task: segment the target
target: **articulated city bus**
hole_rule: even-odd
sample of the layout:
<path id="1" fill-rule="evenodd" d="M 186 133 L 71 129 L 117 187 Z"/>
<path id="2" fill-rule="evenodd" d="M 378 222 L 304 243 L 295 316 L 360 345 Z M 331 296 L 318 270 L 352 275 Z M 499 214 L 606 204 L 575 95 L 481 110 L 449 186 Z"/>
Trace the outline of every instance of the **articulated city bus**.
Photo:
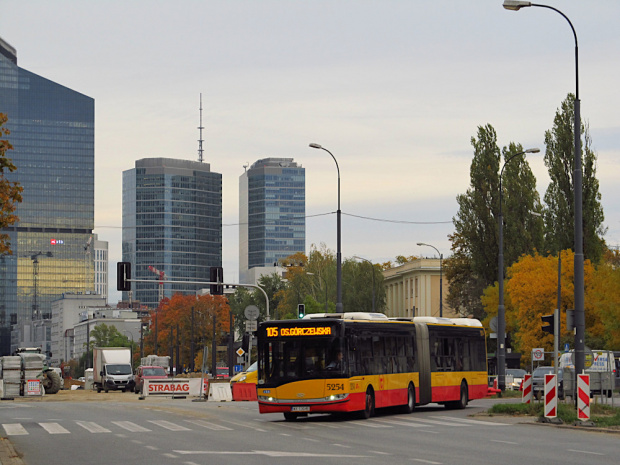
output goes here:
<path id="1" fill-rule="evenodd" d="M 484 397 L 488 392 L 485 335 L 482 325 L 478 320 L 423 317 L 391 319 L 380 313 L 346 313 L 334 314 L 307 315 L 304 319 L 264 322 L 258 328 L 258 378 L 257 391 L 260 413 L 282 412 L 287 420 L 295 420 L 298 416 L 316 413 L 358 412 L 366 419 L 373 415 L 375 408 L 401 406 L 404 412 L 411 413 L 415 406 L 435 402 L 450 408 L 465 408 L 469 400 Z"/>

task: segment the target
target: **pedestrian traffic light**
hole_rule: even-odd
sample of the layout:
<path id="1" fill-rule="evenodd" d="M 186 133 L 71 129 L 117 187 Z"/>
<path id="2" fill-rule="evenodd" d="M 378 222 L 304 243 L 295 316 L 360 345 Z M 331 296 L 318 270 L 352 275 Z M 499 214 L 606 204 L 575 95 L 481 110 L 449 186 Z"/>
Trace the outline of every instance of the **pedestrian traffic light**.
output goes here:
<path id="1" fill-rule="evenodd" d="M 555 320 L 555 314 L 551 314 L 549 315 L 545 315 L 541 316 L 542 324 L 543 322 L 542 328 L 541 326 L 542 331 L 547 332 L 553 335 L 554 334 Z"/>
<path id="2" fill-rule="evenodd" d="M 298 304 L 298 318 L 302 319 L 305 315 L 305 305 L 303 304 Z"/>
<path id="3" fill-rule="evenodd" d="M 210 283 L 223 283 L 223 267 L 210 267 Z M 223 284 L 210 284 L 210 295 L 223 295 Z"/>
<path id="4" fill-rule="evenodd" d="M 131 262 L 117 262 L 117 290 L 125 292 L 131 291 L 131 282 L 129 281 L 131 278 Z"/>

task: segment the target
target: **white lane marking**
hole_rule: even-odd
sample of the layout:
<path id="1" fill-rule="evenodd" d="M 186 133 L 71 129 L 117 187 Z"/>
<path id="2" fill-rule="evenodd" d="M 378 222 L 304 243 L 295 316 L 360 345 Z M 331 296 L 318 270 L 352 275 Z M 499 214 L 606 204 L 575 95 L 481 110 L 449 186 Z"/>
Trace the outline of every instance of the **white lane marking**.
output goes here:
<path id="1" fill-rule="evenodd" d="M 437 462 L 428 460 L 420 459 L 411 459 L 414 461 L 428 464 L 437 465 L 442 465 L 442 462 Z"/>
<path id="2" fill-rule="evenodd" d="M 497 422 L 493 422 L 480 420 L 476 420 L 460 418 L 443 416 L 434 416 L 433 418 L 445 419 L 448 420 L 465 423 L 470 424 L 480 425 L 499 426 L 510 426 L 510 424 L 503 423 Z"/>
<path id="3" fill-rule="evenodd" d="M 379 455 L 386 455 L 391 456 L 392 454 L 386 452 L 370 450 L 367 452 Z"/>
<path id="4" fill-rule="evenodd" d="M 27 435 L 29 434 L 21 424 L 17 423 L 18 424 L 2 424 L 3 427 L 7 435 L 8 436 L 23 435 Z"/>
<path id="5" fill-rule="evenodd" d="M 166 429 L 172 431 L 191 431 L 191 429 L 185 427 L 168 421 L 162 420 L 149 420 L 149 422 Z"/>
<path id="6" fill-rule="evenodd" d="M 39 423 L 41 427 L 42 427 L 50 434 L 69 434 L 70 432 L 65 428 L 58 423 Z"/>
<path id="7" fill-rule="evenodd" d="M 155 446 L 148 445 L 144 447 L 148 449 L 151 450 L 160 450 Z"/>
<path id="8" fill-rule="evenodd" d="M 307 453 L 297 452 L 271 451 L 247 451 L 243 452 L 223 451 L 205 451 L 203 450 L 199 451 L 177 450 L 172 451 L 181 455 L 264 455 L 270 457 L 325 457 L 348 458 L 366 458 L 370 456 L 362 455 L 336 454 Z"/>
<path id="9" fill-rule="evenodd" d="M 111 431 L 93 422 L 80 421 L 76 421 L 76 425 L 77 424 L 81 427 L 92 433 L 110 433 Z"/>
<path id="10" fill-rule="evenodd" d="M 192 424 L 216 431 L 233 431 L 233 429 L 220 425 L 211 423 L 204 420 L 185 420 L 188 422 Z"/>
<path id="11" fill-rule="evenodd" d="M 128 421 L 113 421 L 112 423 L 128 431 L 133 432 L 151 432 L 152 430 Z"/>
<path id="12" fill-rule="evenodd" d="M 165 453 L 162 455 L 168 458 L 177 458 L 177 455 L 176 455 L 169 453 Z"/>
<path id="13" fill-rule="evenodd" d="M 491 442 L 501 443 L 506 444 L 516 445 L 519 443 L 515 442 L 508 441 L 502 440 L 491 440 Z"/>
<path id="14" fill-rule="evenodd" d="M 586 454 L 603 456 L 606 454 L 589 451 L 579 450 L 568 449 L 569 452 L 574 452 Z"/>

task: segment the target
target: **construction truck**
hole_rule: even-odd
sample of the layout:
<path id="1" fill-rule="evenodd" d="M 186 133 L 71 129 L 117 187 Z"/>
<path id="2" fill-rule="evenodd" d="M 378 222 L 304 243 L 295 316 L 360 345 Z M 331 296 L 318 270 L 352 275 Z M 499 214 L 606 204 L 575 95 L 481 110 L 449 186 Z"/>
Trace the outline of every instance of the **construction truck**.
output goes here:
<path id="1" fill-rule="evenodd" d="M 29 359 L 37 358 L 41 360 L 42 367 L 41 372 L 36 376 L 41 379 L 41 384 L 44 388 L 46 394 L 55 394 L 62 388 L 62 381 L 59 368 L 49 367 L 46 355 L 42 351 L 40 347 L 22 347 L 16 349 L 13 355 L 22 357 L 25 361 Z"/>

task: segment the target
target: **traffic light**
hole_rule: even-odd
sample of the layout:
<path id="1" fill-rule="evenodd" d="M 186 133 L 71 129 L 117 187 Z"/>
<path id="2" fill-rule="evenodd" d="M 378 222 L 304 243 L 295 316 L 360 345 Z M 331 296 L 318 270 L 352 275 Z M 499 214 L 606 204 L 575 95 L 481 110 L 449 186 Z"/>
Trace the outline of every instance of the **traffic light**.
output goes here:
<path id="1" fill-rule="evenodd" d="M 215 283 L 223 283 L 223 267 L 210 267 L 210 282 Z M 210 295 L 223 295 L 223 284 L 210 284 Z"/>
<path id="2" fill-rule="evenodd" d="M 126 292 L 131 291 L 131 282 L 129 281 L 131 278 L 131 262 L 117 262 L 117 290 Z"/>
<path id="3" fill-rule="evenodd" d="M 305 314 L 305 305 L 303 304 L 298 304 L 298 318 L 303 318 Z"/>
<path id="4" fill-rule="evenodd" d="M 574 309 L 567 309 L 566 312 L 566 330 L 571 331 L 575 329 L 574 318 Z"/>
<path id="5" fill-rule="evenodd" d="M 242 340 L 241 348 L 242 348 L 244 352 L 247 352 L 249 348 L 250 333 L 244 333 Z"/>
<path id="6" fill-rule="evenodd" d="M 547 332 L 553 335 L 554 333 L 555 321 L 555 317 L 554 313 L 549 315 L 545 315 L 541 316 L 542 324 L 543 322 L 542 328 L 541 326 L 542 331 Z"/>

